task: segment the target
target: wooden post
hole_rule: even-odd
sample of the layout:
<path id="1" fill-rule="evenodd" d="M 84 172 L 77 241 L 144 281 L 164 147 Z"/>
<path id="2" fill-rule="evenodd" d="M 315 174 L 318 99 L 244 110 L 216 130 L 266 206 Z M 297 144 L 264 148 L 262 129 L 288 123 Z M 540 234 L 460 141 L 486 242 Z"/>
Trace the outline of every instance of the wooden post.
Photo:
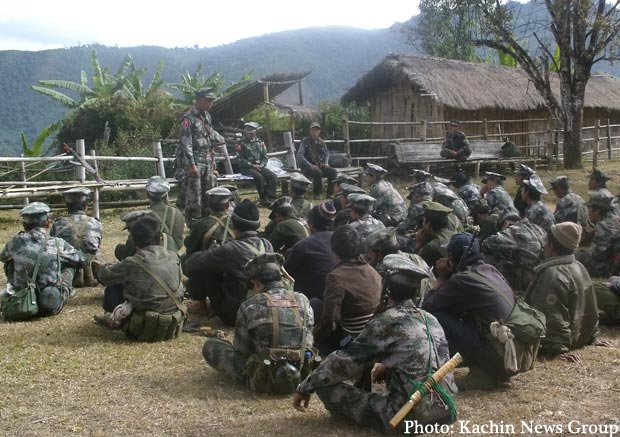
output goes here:
<path id="1" fill-rule="evenodd" d="M 553 147 L 554 143 L 553 138 L 553 125 L 552 120 L 550 117 L 547 121 L 547 150 L 549 161 L 555 155 L 556 161 L 557 159 L 558 150 Z"/>
<path id="2" fill-rule="evenodd" d="M 606 139 L 608 155 L 608 159 L 612 159 L 612 149 L 611 132 L 610 119 L 607 119 L 606 128 Z"/>
<path id="3" fill-rule="evenodd" d="M 351 152 L 350 143 L 349 122 L 348 118 L 348 114 L 345 110 L 344 118 L 343 116 L 343 120 L 344 144 L 344 152 L 348 154 L 350 156 Z"/>
<path id="4" fill-rule="evenodd" d="M 296 156 L 293 138 L 291 132 L 285 132 L 283 133 L 285 147 L 288 149 L 287 158 L 288 166 L 292 169 L 298 169 L 296 160 Z"/>
<path id="5" fill-rule="evenodd" d="M 600 120 L 597 120 L 595 125 L 595 129 L 592 149 L 593 153 L 593 161 L 592 163 L 594 171 L 597 167 L 598 156 L 599 146 L 599 136 L 600 124 Z"/>
<path id="6" fill-rule="evenodd" d="M 428 128 L 427 121 L 425 120 L 422 121 L 421 132 L 421 141 L 425 143 L 427 139 L 427 126 Z"/>
<path id="7" fill-rule="evenodd" d="M 301 80 L 300 79 L 298 82 L 298 83 L 299 103 L 300 104 L 298 105 L 303 106 L 304 103 L 303 102 L 302 84 Z"/>
<path id="8" fill-rule="evenodd" d="M 289 129 L 291 133 L 292 137 L 292 141 L 294 145 L 295 133 L 295 129 L 296 125 L 295 118 L 295 111 L 291 109 L 290 112 Z"/>
<path id="9" fill-rule="evenodd" d="M 85 139 L 77 139 L 76 142 L 76 152 L 83 160 L 85 156 Z M 79 182 L 84 183 L 86 178 L 86 172 L 84 167 L 80 165 L 76 169 L 76 177 Z"/>
<path id="10" fill-rule="evenodd" d="M 20 179 L 25 183 L 21 186 L 26 189 L 28 186 L 27 182 L 26 173 L 25 163 L 24 161 L 20 161 Z M 25 197 L 21 203 L 25 206 L 29 204 L 29 198 Z M 24 157 L 23 153 L 19 156 Z"/>
<path id="11" fill-rule="evenodd" d="M 270 114 L 269 109 L 270 111 L 269 96 L 269 84 L 264 82 L 263 87 L 263 93 L 265 109 L 265 132 L 266 136 L 265 140 L 267 144 L 268 151 L 273 153 L 273 146 L 271 138 L 271 127 Z"/>
<path id="12" fill-rule="evenodd" d="M 94 189 L 92 201 L 93 205 L 93 216 L 98 219 L 100 218 L 100 196 L 99 187 L 95 187 Z M 93 160 L 93 168 L 98 172 L 98 163 L 96 159 L 96 154 L 95 150 L 91 150 L 91 155 L 94 159 Z M 160 153 L 161 151 L 161 144 L 160 146 Z M 164 161 L 159 161 L 162 162 L 162 166 Z"/>
<path id="13" fill-rule="evenodd" d="M 164 165 L 162 149 L 160 140 L 158 141 L 153 143 L 153 151 L 154 155 L 158 160 L 156 164 L 157 175 L 162 176 L 160 177 L 166 178 L 165 169 Z"/>
<path id="14" fill-rule="evenodd" d="M 487 140 L 488 136 L 488 120 L 485 118 L 484 120 L 482 138 L 483 136 L 483 140 Z"/>

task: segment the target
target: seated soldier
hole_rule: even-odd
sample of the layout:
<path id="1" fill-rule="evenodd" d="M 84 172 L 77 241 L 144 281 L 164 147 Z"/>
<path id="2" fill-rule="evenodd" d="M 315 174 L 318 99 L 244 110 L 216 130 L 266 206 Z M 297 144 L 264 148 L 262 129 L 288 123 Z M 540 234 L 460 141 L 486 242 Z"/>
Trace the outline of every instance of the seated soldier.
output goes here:
<path id="1" fill-rule="evenodd" d="M 168 182 L 160 176 L 153 176 L 149 178 L 145 188 L 150 205 L 149 209 L 160 222 L 161 226 L 161 231 L 174 241 L 175 249 L 170 249 L 177 251 L 181 248 L 183 243 L 184 223 L 184 217 L 180 210 L 174 207 L 168 205 L 168 194 L 170 190 L 170 186 Z"/>
<path id="2" fill-rule="evenodd" d="M 419 384 L 440 367 L 449 359 L 448 343 L 439 322 L 432 315 L 416 307 L 412 300 L 417 297 L 420 279 L 426 277 L 426 272 L 407 260 L 397 255 L 390 255 L 384 260 L 387 270 L 384 290 L 388 295 L 388 306 L 384 311 L 375 315 L 356 338 L 343 349 L 330 354 L 313 373 L 298 386 L 293 399 L 293 407 L 300 411 L 306 411 L 312 393 L 316 392 L 326 409 L 336 416 L 346 418 L 361 426 L 368 427 L 381 432 L 404 432 L 406 427 L 401 423 L 394 431 L 388 423 L 408 400 Z M 410 424 L 413 420 L 422 425 L 450 423 L 456 421 L 456 411 L 451 395 L 457 391 L 450 372 L 428 396 L 424 396 L 421 401 L 405 418 Z M 385 381 L 387 393 L 370 392 L 346 382 L 358 379 L 365 370 L 374 367 L 371 378 L 375 381 Z"/>
<path id="3" fill-rule="evenodd" d="M 305 199 L 306 192 L 308 187 L 312 182 L 302 174 L 297 172 L 291 172 L 290 177 L 290 186 L 292 199 L 291 203 L 295 210 L 296 217 L 307 219 L 307 214 L 313 206 L 312 203 Z"/>
<path id="4" fill-rule="evenodd" d="M 607 324 L 616 325 L 620 324 L 620 276 L 612 276 L 606 281 L 598 281 L 594 283 L 597 303 L 599 311 L 600 321 L 601 324 Z"/>
<path id="5" fill-rule="evenodd" d="M 269 207 L 272 212 L 268 217 L 276 223 L 270 234 L 266 235 L 274 248 L 275 251 L 284 255 L 295 243 L 309 236 L 309 231 L 305 219 L 298 217 L 296 213 L 296 209 L 291 204 L 292 198 L 288 196 L 284 196 L 273 202 Z"/>
<path id="6" fill-rule="evenodd" d="M 443 246 L 448 243 L 454 232 L 448 228 L 448 214 L 451 213 L 451 209 L 436 202 L 424 202 L 424 212 L 422 228 L 417 231 L 415 241 L 415 253 L 419 255 L 432 269 L 436 261 L 447 256 L 447 251 Z"/>
<path id="7" fill-rule="evenodd" d="M 424 182 L 428 182 L 430 183 L 432 178 L 432 174 L 426 171 L 419 169 L 414 169 L 410 175 L 411 179 L 411 184 L 414 185 L 418 183 Z"/>
<path id="8" fill-rule="evenodd" d="M 478 238 L 482 243 L 487 238 L 497 232 L 499 215 L 491 212 L 491 209 L 485 199 L 481 199 L 474 207 L 471 212 L 474 225 L 478 226 L 480 230 L 479 231 Z"/>
<path id="9" fill-rule="evenodd" d="M 470 211 L 462 200 L 455 193 L 442 183 L 435 183 L 433 200 L 451 209 L 451 213 L 448 214 L 449 225 L 448 228 L 455 232 L 463 232 L 465 227 L 469 227 L 468 218 L 469 220 Z"/>
<path id="10" fill-rule="evenodd" d="M 598 193 L 606 197 L 613 196 L 606 186 L 607 181 L 613 179 L 605 174 L 605 173 L 598 169 L 594 169 L 589 176 L 588 185 L 588 190 L 593 192 Z"/>
<path id="11" fill-rule="evenodd" d="M 134 221 L 130 228 L 131 238 L 136 248 L 135 254 L 118 263 L 100 265 L 97 259 L 93 260 L 93 270 L 99 281 L 106 286 L 104 293 L 104 317 L 94 316 L 95 321 L 112 329 L 123 329 L 128 338 L 141 341 L 160 341 L 176 338 L 181 331 L 187 311 L 185 306 L 179 302 L 183 295 L 182 273 L 178 256 L 161 245 L 160 222 L 148 214 Z"/>
<path id="12" fill-rule="evenodd" d="M 368 194 L 365 190 L 358 186 L 345 183 L 340 183 L 340 191 L 334 195 L 334 203 L 336 206 L 337 213 L 334 222 L 334 229 L 349 223 L 351 220 L 351 213 L 352 209 L 351 204 L 348 198 L 349 194 L 355 193 L 360 194 Z"/>
<path id="13" fill-rule="evenodd" d="M 480 193 L 485 196 L 488 206 L 491 208 L 491 212 L 495 214 L 501 215 L 507 212 L 518 212 L 514 205 L 513 200 L 503 187 L 503 183 L 506 178 L 500 174 L 492 172 L 486 172 L 485 177 L 481 180 L 485 185 L 481 188 Z"/>
<path id="14" fill-rule="evenodd" d="M 556 208 L 554 214 L 556 223 L 562 223 L 568 221 L 581 225 L 584 230 L 589 223 L 587 209 L 585 202 L 579 195 L 570 189 L 569 180 L 567 176 L 558 176 L 548 182 L 557 198 Z"/>
<path id="15" fill-rule="evenodd" d="M 376 202 L 374 207 L 373 216 L 382 222 L 386 226 L 396 226 L 406 217 L 406 208 L 404 200 L 396 188 L 389 182 L 384 179 L 387 170 L 375 164 L 368 163 L 364 174 L 366 183 L 369 187 L 369 195 L 375 198 Z"/>
<path id="16" fill-rule="evenodd" d="M 265 144 L 261 139 L 257 137 L 257 131 L 260 127 L 257 122 L 249 122 L 244 124 L 244 139 L 236 146 L 237 160 L 242 174 L 252 177 L 260 198 L 261 205 L 267 206 L 275 199 L 277 186 L 277 176 L 267 166 L 268 161 L 267 150 Z"/>
<path id="17" fill-rule="evenodd" d="M 246 274 L 251 284 L 251 296 L 241 303 L 236 318 L 233 342 L 215 338 L 208 338 L 203 347 L 202 353 L 207 364 L 216 370 L 224 373 L 253 391 L 272 394 L 291 394 L 303 376 L 310 374 L 312 363 L 310 358 L 314 354 L 312 333 L 313 313 L 307 298 L 303 294 L 289 291 L 282 282 L 281 272 L 282 258 L 280 254 L 266 253 L 257 256 L 245 266 Z"/>
<path id="18" fill-rule="evenodd" d="M 541 196 L 548 193 L 547 192 L 542 182 L 537 174 L 533 174 L 529 180 L 523 180 L 523 199 L 527 205 L 525 215 L 530 222 L 538 225 L 548 232 L 552 225 L 555 224 L 555 218 L 547 206 L 541 201 Z"/>
<path id="19" fill-rule="evenodd" d="M 305 175 L 311 178 L 313 182 L 313 190 L 315 199 L 322 195 L 322 178 L 326 177 L 328 181 L 327 191 L 326 195 L 330 197 L 333 193 L 333 181 L 337 176 L 337 170 L 329 165 L 329 151 L 324 141 L 320 136 L 321 130 L 320 124 L 316 122 L 312 122 L 309 127 L 308 136 L 303 138 L 300 142 L 296 157 L 299 167 Z"/>
<path id="20" fill-rule="evenodd" d="M 582 264 L 576 261 L 574 254 L 578 247 L 582 230 L 580 225 L 569 222 L 551 226 L 544 249 L 544 261 L 534 268 L 535 277 L 528 288 L 525 295 L 526 302 L 545 314 L 547 333 L 541 340 L 540 354 L 550 356 L 560 355 L 594 342 L 598 327 L 597 302 L 593 284 L 587 271 Z"/>
<path id="21" fill-rule="evenodd" d="M 348 195 L 348 201 L 351 205 L 351 219 L 348 223 L 358 232 L 363 243 L 365 239 L 368 235 L 376 230 L 385 228 L 384 224 L 380 221 L 372 216 L 373 206 L 376 202 L 375 198 L 365 194 L 352 193 Z"/>
<path id="22" fill-rule="evenodd" d="M 404 236 L 408 236 L 418 231 L 422 226 L 422 222 L 424 211 L 423 201 L 432 201 L 434 191 L 431 184 L 427 182 L 419 182 L 409 187 L 410 194 L 406 198 L 410 200 L 410 205 L 405 219 L 397 227 L 398 234 Z"/>
<path id="23" fill-rule="evenodd" d="M 129 234 L 125 242 L 126 243 L 120 243 L 116 245 L 114 253 L 117 260 L 121 261 L 130 256 L 133 256 L 137 251 Z M 139 210 L 137 211 L 132 211 L 122 214 L 120 218 L 125 224 L 123 230 L 127 230 L 129 231 L 133 223 L 138 219 L 145 216 L 150 216 L 153 218 L 157 219 L 150 210 Z M 176 253 L 176 245 L 173 239 L 167 233 L 160 232 L 161 235 L 160 240 L 160 244 L 168 250 Z"/>
<path id="24" fill-rule="evenodd" d="M 87 215 L 88 205 L 90 201 L 90 189 L 82 187 L 76 187 L 68 190 L 62 193 L 64 199 L 68 210 L 68 216 L 62 216 L 55 219 L 50 230 L 50 236 L 60 237 L 72 246 L 88 256 L 90 258 L 98 253 L 101 243 L 103 235 L 103 225 L 98 219 Z M 91 269 L 90 263 L 87 263 L 84 268 L 76 270 L 73 284 L 76 288 L 85 286 L 89 287 L 97 285 Z"/>
<path id="25" fill-rule="evenodd" d="M 469 176 L 462 170 L 460 170 L 454 174 L 450 182 L 457 190 L 456 194 L 464 201 L 467 207 L 471 210 L 481 199 L 480 188 L 478 185 L 471 183 Z"/>
<path id="26" fill-rule="evenodd" d="M 313 298 L 311 302 L 317 322 L 314 331 L 315 343 L 321 354 L 325 355 L 343 346 L 342 342 L 357 336 L 374 313 L 379 303 L 381 294 L 381 276 L 359 256 L 362 254 L 360 235 L 348 224 L 335 230 L 331 238 L 331 247 L 337 263 L 334 269 L 326 276 L 323 300 Z"/>
<path id="27" fill-rule="evenodd" d="M 347 184 L 355 186 L 359 185 L 359 181 L 356 178 L 343 173 L 338 173 L 336 178 L 333 182 L 334 186 L 333 197 L 335 198 L 338 193 L 342 192 L 341 184 Z M 339 211 L 339 207 L 337 207 L 337 211 Z"/>
<path id="28" fill-rule="evenodd" d="M 441 157 L 450 159 L 454 159 L 458 161 L 464 161 L 471 155 L 472 151 L 469 145 L 469 143 L 464 133 L 460 131 L 460 122 L 455 120 L 450 122 L 450 131 L 448 131 L 442 145 L 442 149 L 440 153 Z"/>
<path id="29" fill-rule="evenodd" d="M 531 168 L 523 164 L 519 164 L 519 167 L 514 171 L 515 177 L 515 184 L 518 186 L 517 191 L 513 200 L 513 203 L 518 212 L 521 217 L 524 217 L 528 206 L 527 202 L 524 200 L 523 195 L 524 182 L 529 180 L 533 175 L 536 175 L 536 172 Z"/>
<path id="30" fill-rule="evenodd" d="M 47 316 L 57 314 L 61 312 L 65 304 L 72 294 L 72 287 L 75 268 L 84 267 L 87 261 L 86 255 L 73 247 L 61 238 L 47 236 L 47 230 L 50 224 L 49 217 L 50 208 L 46 204 L 39 202 L 33 202 L 20 210 L 19 214 L 22 219 L 24 231 L 20 232 L 8 241 L 0 254 L 0 261 L 4 263 L 4 271 L 8 282 L 7 287 L 15 291 L 23 290 L 31 280 L 36 284 L 38 290 L 37 294 L 38 316 Z"/>

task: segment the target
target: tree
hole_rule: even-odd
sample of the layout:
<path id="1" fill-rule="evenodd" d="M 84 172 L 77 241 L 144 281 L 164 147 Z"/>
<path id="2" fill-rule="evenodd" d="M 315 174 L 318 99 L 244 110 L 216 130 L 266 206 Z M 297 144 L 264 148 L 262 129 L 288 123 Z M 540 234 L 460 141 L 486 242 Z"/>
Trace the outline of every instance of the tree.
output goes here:
<path id="1" fill-rule="evenodd" d="M 582 140 L 583 112 L 587 82 L 590 78 L 593 65 L 601 61 L 617 59 L 618 37 L 620 30 L 620 12 L 618 8 L 620 1 L 608 4 L 603 0 L 532 0 L 532 6 L 544 6 L 545 20 L 519 20 L 519 12 L 523 5 L 516 3 L 501 3 L 497 0 L 493 2 L 475 1 L 476 6 L 480 6 L 484 20 L 484 32 L 486 36 L 474 39 L 476 44 L 496 49 L 512 56 L 525 71 L 535 87 L 544 99 L 552 115 L 558 119 L 563 127 L 564 168 L 582 168 Z M 518 43 L 515 37 L 516 33 L 535 42 L 535 49 L 528 50 Z M 559 96 L 554 91 L 559 81 Z"/>

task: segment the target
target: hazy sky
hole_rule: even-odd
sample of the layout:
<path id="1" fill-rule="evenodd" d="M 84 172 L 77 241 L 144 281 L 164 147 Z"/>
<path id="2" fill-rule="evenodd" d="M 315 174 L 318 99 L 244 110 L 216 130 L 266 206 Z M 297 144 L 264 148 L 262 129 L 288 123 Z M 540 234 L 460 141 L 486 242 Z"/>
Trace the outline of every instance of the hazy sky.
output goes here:
<path id="1" fill-rule="evenodd" d="M 234 42 L 244 38 L 287 30 L 330 25 L 352 26 L 367 29 L 377 29 L 386 28 L 395 23 L 405 21 L 418 12 L 418 1 L 390 0 L 377 1 L 327 0 L 294 1 L 267 0 L 247 2 L 216 0 L 166 2 L 125 0 L 107 0 L 100 2 L 69 0 L 30 0 L 23 3 L 19 1 L 3 1 L 0 7 L 0 50 L 39 50 L 68 47 L 94 43 L 118 47 L 148 45 L 171 47 L 210 47 Z"/>

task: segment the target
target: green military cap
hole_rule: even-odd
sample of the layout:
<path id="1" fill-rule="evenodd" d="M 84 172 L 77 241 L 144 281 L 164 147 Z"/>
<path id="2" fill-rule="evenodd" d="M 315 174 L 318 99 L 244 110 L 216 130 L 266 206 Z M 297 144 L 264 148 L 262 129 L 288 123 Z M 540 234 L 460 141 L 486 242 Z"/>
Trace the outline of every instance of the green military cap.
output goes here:
<path id="1" fill-rule="evenodd" d="M 600 182 L 607 182 L 605 181 L 610 180 L 613 179 L 605 174 L 605 173 L 598 169 L 596 169 L 590 174 L 589 179 L 593 179 Z"/>
<path id="2" fill-rule="evenodd" d="M 547 190 L 545 188 L 543 183 L 538 174 L 534 174 L 530 176 L 529 180 L 524 180 L 523 183 L 532 189 L 541 194 L 547 194 Z"/>
<path id="3" fill-rule="evenodd" d="M 492 172 L 485 172 L 485 176 L 482 180 L 483 183 L 486 183 L 487 180 L 498 180 L 502 181 L 506 180 L 506 177 L 503 175 L 498 173 Z"/>
<path id="4" fill-rule="evenodd" d="M 292 187 L 299 188 L 303 189 L 308 187 L 312 182 L 306 177 L 301 173 L 297 172 L 291 172 L 290 175 L 290 183 Z"/>
<path id="5" fill-rule="evenodd" d="M 371 207 L 376 202 L 375 198 L 366 194 L 358 193 L 352 193 L 347 196 L 348 201 L 352 206 Z"/>
<path id="6" fill-rule="evenodd" d="M 254 122 L 248 122 L 244 124 L 244 131 L 249 132 L 253 132 L 259 129 L 260 129 L 260 125 L 258 123 Z"/>
<path id="7" fill-rule="evenodd" d="M 353 185 L 357 185 L 359 181 L 355 178 L 349 175 L 342 173 L 338 173 L 336 179 L 330 182 L 334 182 L 340 185 L 345 183 L 348 184 Z"/>
<path id="8" fill-rule="evenodd" d="M 375 231 L 368 235 L 365 241 L 365 245 L 368 249 L 373 250 L 378 252 L 382 252 L 391 251 L 399 248 L 399 244 L 398 240 L 396 236 L 396 228 L 392 227 L 381 229 Z"/>
<path id="9" fill-rule="evenodd" d="M 410 198 L 415 194 L 421 195 L 424 196 L 431 195 L 435 192 L 432 186 L 429 182 L 420 182 L 413 185 L 408 188 L 410 192 L 408 198 Z"/>
<path id="10" fill-rule="evenodd" d="M 232 195 L 231 191 L 227 188 L 221 187 L 216 187 L 208 190 L 204 193 L 208 196 L 208 202 L 212 204 L 224 204 L 230 201 Z"/>
<path id="11" fill-rule="evenodd" d="M 515 174 L 520 175 L 525 177 L 529 177 L 535 174 L 537 172 L 528 166 L 523 164 L 519 164 L 519 166 L 514 172 Z"/>
<path id="12" fill-rule="evenodd" d="M 309 129 L 311 129 L 316 128 L 321 129 L 321 125 L 317 122 L 313 122 L 309 125 Z"/>
<path id="13" fill-rule="evenodd" d="M 428 278 L 429 276 L 428 272 L 420 266 L 399 254 L 388 254 L 383 259 L 383 264 L 390 273 L 401 273 L 411 278 L 420 279 Z"/>
<path id="14" fill-rule="evenodd" d="M 91 193 L 89 189 L 85 187 L 75 187 L 67 190 L 62 193 L 63 198 L 67 201 L 78 201 L 85 197 L 89 197 Z"/>
<path id="15" fill-rule="evenodd" d="M 256 256 L 247 263 L 244 267 L 244 269 L 250 279 L 254 278 L 258 273 L 266 271 L 275 271 L 280 272 L 284 259 L 282 255 L 277 253 L 265 253 Z"/>
<path id="16" fill-rule="evenodd" d="M 340 186 L 341 192 L 337 193 L 336 192 L 336 196 L 340 196 L 342 195 L 347 196 L 354 193 L 360 194 L 364 194 L 368 193 L 362 188 L 358 186 L 345 183 L 341 183 Z"/>
<path id="17" fill-rule="evenodd" d="M 42 202 L 33 202 L 22 208 L 19 212 L 19 215 L 22 219 L 22 223 L 38 223 L 43 221 L 48 218 L 50 211 L 50 207 L 46 204 Z"/>
<path id="18" fill-rule="evenodd" d="M 145 188 L 146 188 L 146 191 L 152 194 L 157 194 L 162 195 L 170 191 L 170 184 L 166 180 L 166 179 L 160 176 L 156 175 L 149 178 Z"/>
<path id="19" fill-rule="evenodd" d="M 440 203 L 433 201 L 423 201 L 422 204 L 424 208 L 424 213 L 425 215 L 429 214 L 442 215 L 446 216 L 453 211 L 453 209 L 445 206 Z"/>
<path id="20" fill-rule="evenodd" d="M 562 175 L 556 177 L 549 181 L 551 188 L 560 187 L 568 188 L 569 186 L 569 179 L 566 175 Z"/>
<path id="21" fill-rule="evenodd" d="M 410 175 L 411 177 L 415 177 L 418 181 L 428 181 L 432 176 L 430 173 L 420 169 L 415 169 Z"/>
<path id="22" fill-rule="evenodd" d="M 211 87 L 206 87 L 208 88 L 202 88 L 196 91 L 195 92 L 195 96 L 196 98 L 200 97 L 212 100 L 216 99 L 215 89 Z"/>
<path id="23" fill-rule="evenodd" d="M 600 207 L 607 208 L 611 207 L 611 203 L 614 197 L 602 191 L 595 191 L 590 197 L 586 205 L 589 206 L 596 206 Z"/>
<path id="24" fill-rule="evenodd" d="M 364 173 L 368 175 L 380 178 L 380 177 L 384 176 L 387 172 L 387 170 L 380 166 L 372 163 L 367 163 L 367 166 Z"/>
<path id="25" fill-rule="evenodd" d="M 125 224 L 124 228 L 122 229 L 129 229 L 132 223 L 139 218 L 151 214 L 151 210 L 138 210 L 136 211 L 132 211 L 125 213 L 120 216 L 120 218 Z"/>

